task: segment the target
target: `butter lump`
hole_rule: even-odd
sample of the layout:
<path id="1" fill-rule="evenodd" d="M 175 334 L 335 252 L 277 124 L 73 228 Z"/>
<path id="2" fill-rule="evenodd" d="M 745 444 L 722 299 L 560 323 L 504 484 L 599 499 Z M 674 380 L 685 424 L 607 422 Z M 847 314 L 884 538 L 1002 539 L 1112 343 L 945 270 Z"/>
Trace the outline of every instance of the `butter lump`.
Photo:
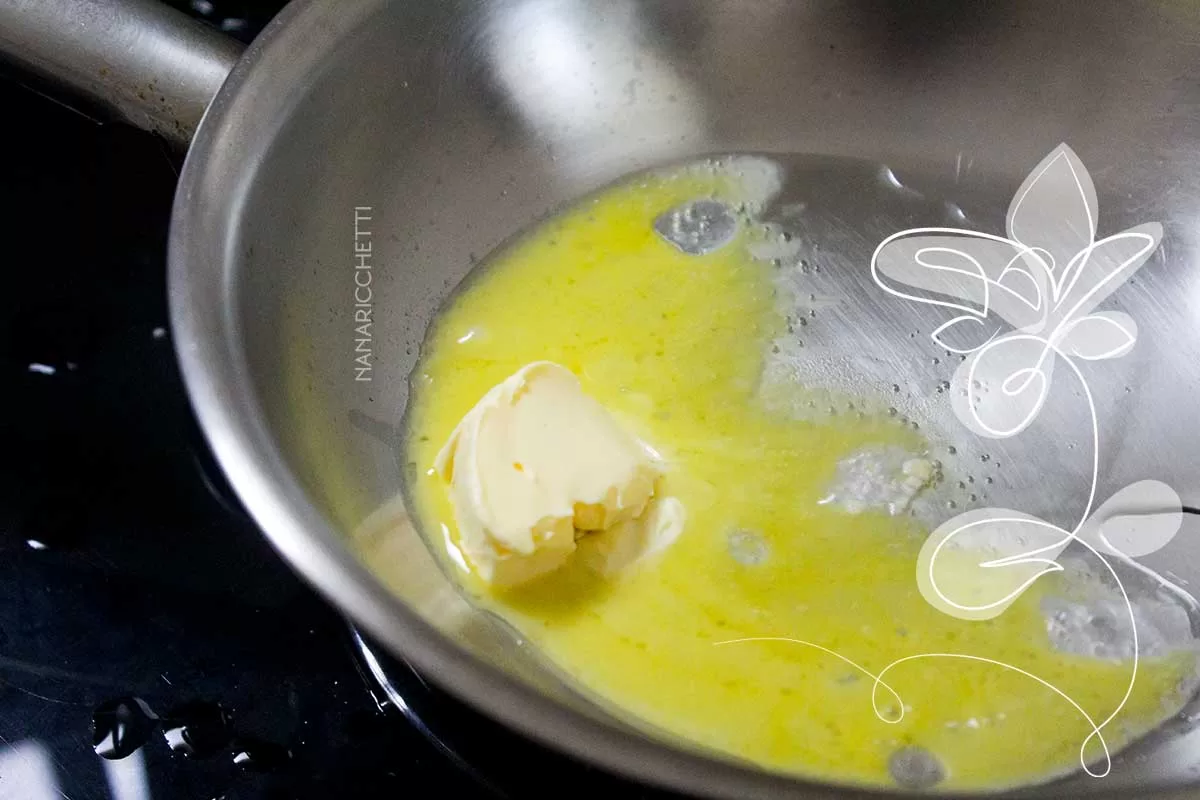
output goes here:
<path id="1" fill-rule="evenodd" d="M 651 500 L 642 518 L 623 522 L 607 530 L 582 537 L 578 542 L 578 556 L 590 570 L 606 577 L 610 577 L 628 568 L 638 561 L 665 550 L 682 532 L 686 516 L 682 503 L 675 497 L 664 497 Z"/>
<path id="2" fill-rule="evenodd" d="M 603 573 L 611 572 L 610 563 L 625 563 L 648 542 L 638 525 L 654 495 L 655 484 L 661 473 L 648 448 L 624 430 L 602 405 L 584 392 L 574 374 L 553 362 L 535 362 L 525 366 L 491 390 L 465 415 L 435 459 L 434 469 L 448 485 L 463 553 L 480 578 L 502 587 L 520 584 L 562 566 L 575 550 L 577 538 L 608 532 L 607 547 L 621 550 L 620 557 L 594 556 Z"/>

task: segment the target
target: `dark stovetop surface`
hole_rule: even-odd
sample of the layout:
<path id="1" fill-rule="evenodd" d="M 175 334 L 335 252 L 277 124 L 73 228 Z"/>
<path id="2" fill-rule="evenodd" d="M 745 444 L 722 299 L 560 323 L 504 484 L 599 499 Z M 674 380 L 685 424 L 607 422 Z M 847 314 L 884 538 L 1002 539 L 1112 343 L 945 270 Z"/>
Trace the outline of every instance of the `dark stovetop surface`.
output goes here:
<path id="1" fill-rule="evenodd" d="M 6 284 L 0 295 L 0 363 L 4 376 L 0 418 L 0 456 L 6 465 L 0 493 L 0 800 L 355 798 L 539 796 L 556 792 L 650 795 L 530 745 L 426 685 L 405 666 L 381 656 L 384 671 L 404 698 L 402 711 L 368 675 L 354 635 L 341 617 L 302 583 L 274 553 L 234 498 L 198 432 L 173 358 L 167 317 L 164 256 L 171 200 L 182 157 L 148 135 L 115 125 L 102 126 L 9 80 L 0 79 L 5 120 L 0 178 L 0 216 Z M 269 17 L 276 3 L 191 1 L 187 8 L 246 39 Z"/>

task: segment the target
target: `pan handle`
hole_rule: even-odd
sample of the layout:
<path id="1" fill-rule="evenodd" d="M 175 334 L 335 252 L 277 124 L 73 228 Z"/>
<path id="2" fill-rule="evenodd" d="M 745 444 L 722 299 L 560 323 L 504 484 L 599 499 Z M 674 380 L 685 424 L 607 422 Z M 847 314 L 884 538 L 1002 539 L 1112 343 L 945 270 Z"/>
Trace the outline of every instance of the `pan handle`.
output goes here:
<path id="1" fill-rule="evenodd" d="M 180 146 L 188 145 L 208 105 L 239 58 L 244 46 L 156 0 L 0 0 L 0 55 L 37 74 L 73 94 L 80 95 L 138 127 L 157 133 Z"/>

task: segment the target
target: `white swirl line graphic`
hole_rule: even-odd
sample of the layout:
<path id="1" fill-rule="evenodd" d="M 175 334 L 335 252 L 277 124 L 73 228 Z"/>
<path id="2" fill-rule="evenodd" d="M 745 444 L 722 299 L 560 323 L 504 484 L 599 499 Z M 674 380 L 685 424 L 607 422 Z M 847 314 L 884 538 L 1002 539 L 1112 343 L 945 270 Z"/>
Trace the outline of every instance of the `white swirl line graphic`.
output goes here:
<path id="1" fill-rule="evenodd" d="M 947 658 L 990 664 L 1018 673 L 1033 680 L 1061 697 L 1076 710 L 1093 730 L 1080 747 L 1080 758 L 1085 770 L 1094 777 L 1104 777 L 1112 766 L 1108 747 L 1100 730 L 1111 721 L 1112 716 L 1097 725 L 1089 713 L 1067 694 L 1051 683 L 1030 672 L 1004 662 L 974 655 L 958 653 L 922 653 L 899 658 L 889 663 L 877 674 L 839 653 L 815 643 L 790 637 L 742 637 L 712 643 L 717 646 L 745 643 L 777 642 L 795 644 L 819 650 L 835 657 L 872 679 L 872 709 L 879 720 L 887 724 L 897 724 L 902 721 L 906 713 L 902 697 L 884 678 L 887 673 L 903 663 L 924 659 Z M 1103 773 L 1092 772 L 1087 763 L 1085 753 L 1088 744 L 1095 737 L 1103 749 L 1106 765 Z M 889 718 L 879 706 L 878 693 L 881 686 L 893 697 L 899 711 L 895 718 Z"/>
<path id="2" fill-rule="evenodd" d="M 1086 503 L 1077 524 L 1069 531 L 1028 514 L 1000 507 L 965 511 L 937 527 L 927 539 L 918 558 L 916 580 L 926 600 L 941 612 L 969 621 L 998 616 L 1042 576 L 1065 569 L 1055 560 L 1072 541 L 1081 544 L 1102 563 L 1119 588 L 1131 625 L 1133 652 L 1129 681 L 1118 705 L 1099 724 L 1063 690 L 1033 673 L 1001 661 L 963 653 L 924 653 L 898 658 L 876 674 L 820 644 L 784 637 L 753 637 L 717 643 L 784 641 L 814 648 L 839 658 L 875 680 L 871 702 L 878 718 L 893 725 L 903 718 L 887 719 L 879 712 L 878 693 L 881 686 L 899 701 L 899 695 L 882 678 L 897 665 L 918 659 L 949 658 L 991 664 L 1026 676 L 1064 698 L 1092 728 L 1079 749 L 1080 765 L 1089 776 L 1105 777 L 1113 764 L 1103 732 L 1132 697 L 1140 661 L 1137 619 L 1127 590 L 1106 554 L 1148 573 L 1134 558 L 1162 548 L 1180 528 L 1182 508 L 1178 495 L 1166 484 L 1150 480 L 1131 483 L 1094 510 L 1099 477 L 1100 434 L 1094 395 L 1075 359 L 1091 362 L 1121 357 L 1136 343 L 1137 326 L 1127 314 L 1112 311 L 1092 312 L 1096 306 L 1137 271 L 1159 245 L 1162 227 L 1153 222 L 1096 241 L 1097 201 L 1090 175 L 1071 149 L 1063 143 L 1042 160 L 1017 191 L 1007 214 L 1007 236 L 947 227 L 914 228 L 888 236 L 876 248 L 870 264 L 873 281 L 888 294 L 907 300 L 957 312 L 931 333 L 934 343 L 965 358 L 955 373 L 951 403 L 961 423 L 981 437 L 999 439 L 1020 435 L 1035 421 L 1050 390 L 1054 362 L 1064 361 L 1079 382 L 1086 400 L 1091 432 L 1091 475 Z M 953 549 L 1000 555 L 974 564 L 1003 593 L 987 602 L 963 603 L 951 598 L 939 583 L 938 556 Z M 1102 526 L 1130 505 L 1146 516 L 1127 517 L 1115 542 Z M 1103 767 L 1095 771 L 1087 761 L 1087 749 L 1094 739 L 1103 751 Z M 982 335 L 982 342 L 965 346 L 948 338 L 950 333 Z M 1183 596 L 1187 593 L 1155 574 L 1155 578 Z M 1005 333 L 993 313 L 1015 330 Z M 1001 390 L 991 395 L 985 387 L 994 383 Z M 975 590 L 990 588 L 980 579 Z"/>

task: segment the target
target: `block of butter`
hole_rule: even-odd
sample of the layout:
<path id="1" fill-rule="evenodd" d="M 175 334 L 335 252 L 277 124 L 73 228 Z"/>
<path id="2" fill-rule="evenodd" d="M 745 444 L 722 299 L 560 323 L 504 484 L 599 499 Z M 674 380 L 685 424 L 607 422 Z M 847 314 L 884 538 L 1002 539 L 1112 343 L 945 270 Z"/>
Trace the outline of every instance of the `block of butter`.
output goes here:
<path id="1" fill-rule="evenodd" d="M 435 471 L 448 483 L 462 551 L 480 577 L 498 586 L 513 586 L 560 567 L 576 549 L 576 539 L 592 532 L 623 530 L 643 516 L 652 500 L 661 471 L 649 448 L 625 430 L 601 404 L 584 392 L 575 375 L 553 362 L 535 362 L 525 366 L 491 390 L 465 415 L 435 459 Z"/>

